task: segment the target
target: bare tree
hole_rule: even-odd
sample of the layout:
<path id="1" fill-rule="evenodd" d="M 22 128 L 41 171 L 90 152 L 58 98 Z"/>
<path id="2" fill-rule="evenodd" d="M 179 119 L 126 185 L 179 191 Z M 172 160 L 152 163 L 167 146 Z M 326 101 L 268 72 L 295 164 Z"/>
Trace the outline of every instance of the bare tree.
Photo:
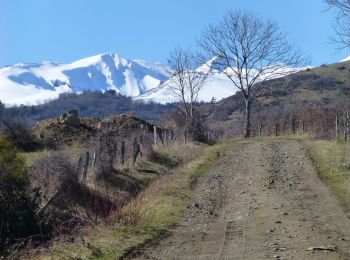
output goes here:
<path id="1" fill-rule="evenodd" d="M 205 54 L 205 59 L 211 61 L 211 68 L 214 73 L 222 73 L 230 79 L 234 87 L 241 91 L 245 102 L 245 138 L 251 137 L 251 107 L 252 103 L 259 93 L 264 82 L 274 78 L 288 74 L 293 72 L 293 68 L 299 67 L 305 64 L 301 53 L 289 44 L 284 33 L 280 32 L 279 26 L 275 23 L 261 18 L 249 12 L 243 11 L 231 11 L 226 13 L 221 21 L 206 28 L 199 42 Z"/>
<path id="2" fill-rule="evenodd" d="M 186 122 L 193 120 L 194 114 L 194 105 L 198 99 L 198 95 L 204 83 L 207 78 L 208 72 L 205 68 L 198 68 L 198 64 L 199 65 L 197 56 L 189 49 L 185 50 L 186 49 L 176 48 L 171 52 L 168 60 L 168 64 L 170 68 L 171 76 L 170 80 L 168 81 L 168 85 L 174 95 L 179 101 L 179 108 L 186 118 Z"/>
<path id="3" fill-rule="evenodd" d="M 348 0 L 326 0 L 324 1 L 328 4 L 330 8 L 334 8 L 336 11 L 336 21 L 334 26 L 335 36 L 336 37 L 332 37 L 332 40 L 337 43 L 341 45 L 341 47 L 348 48 L 350 47 L 350 1 Z"/>

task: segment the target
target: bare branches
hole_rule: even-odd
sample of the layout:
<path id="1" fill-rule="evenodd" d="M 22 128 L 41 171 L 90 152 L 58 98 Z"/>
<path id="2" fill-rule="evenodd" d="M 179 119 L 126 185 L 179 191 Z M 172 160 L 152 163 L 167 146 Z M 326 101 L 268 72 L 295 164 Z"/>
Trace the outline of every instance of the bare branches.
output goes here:
<path id="1" fill-rule="evenodd" d="M 177 48 L 172 51 L 168 60 L 168 63 L 171 70 L 171 78 L 167 83 L 172 91 L 174 96 L 178 99 L 181 105 L 179 107 L 186 117 L 187 118 L 193 118 L 193 107 L 194 103 L 198 100 L 198 95 L 204 83 L 207 78 L 208 70 L 205 66 L 198 68 L 198 61 L 197 57 L 190 49 L 186 50 L 179 48 Z"/>
<path id="2" fill-rule="evenodd" d="M 329 6 L 338 8 L 341 13 L 346 16 L 350 16 L 350 1 L 348 0 L 325 0 L 325 1 Z"/>
<path id="3" fill-rule="evenodd" d="M 334 8 L 336 12 L 336 16 L 335 23 L 333 27 L 334 28 L 335 36 L 331 38 L 334 43 L 340 44 L 341 47 L 345 48 L 349 48 L 350 46 L 350 1 L 348 0 L 325 0 L 325 2 L 329 5 L 330 9 Z"/>
<path id="4" fill-rule="evenodd" d="M 251 91 L 251 87 L 258 81 L 265 81 L 280 75 L 288 74 L 294 68 L 299 67 L 303 62 L 302 56 L 298 50 L 294 50 L 294 47 L 287 42 L 285 34 L 280 32 L 278 25 L 268 20 L 264 20 L 247 12 L 238 11 L 227 13 L 222 21 L 216 25 L 212 25 L 208 27 L 200 41 L 200 45 L 205 51 L 208 57 L 215 57 L 212 63 L 212 69 L 224 74 L 232 81 L 234 85 L 246 95 Z"/>
<path id="5" fill-rule="evenodd" d="M 206 54 L 206 59 L 211 61 L 211 68 L 214 73 L 221 73 L 227 76 L 232 82 L 234 87 L 242 92 L 247 106 L 249 106 L 251 101 L 258 95 L 263 82 L 295 72 L 296 69 L 306 65 L 302 53 L 287 42 L 286 35 L 280 31 L 279 26 L 275 23 L 261 18 L 251 13 L 243 11 L 232 11 L 225 14 L 223 19 L 216 24 L 208 26 L 200 39 L 199 44 Z M 247 108 L 246 112 L 247 129 L 251 123 L 249 121 L 250 108 Z M 247 131 L 246 136 L 249 136 L 249 128 Z"/>

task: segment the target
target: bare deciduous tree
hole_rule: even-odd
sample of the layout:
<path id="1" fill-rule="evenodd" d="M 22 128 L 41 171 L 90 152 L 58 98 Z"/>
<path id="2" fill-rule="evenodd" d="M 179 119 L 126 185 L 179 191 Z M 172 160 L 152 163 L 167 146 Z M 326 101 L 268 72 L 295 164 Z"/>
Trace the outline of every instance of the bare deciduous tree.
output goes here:
<path id="1" fill-rule="evenodd" d="M 230 11 L 224 15 L 223 19 L 216 24 L 210 25 L 206 28 L 199 42 L 205 54 L 205 59 L 211 61 L 211 68 L 214 73 L 222 73 L 230 79 L 235 87 L 242 92 L 245 103 L 245 138 L 251 137 L 251 104 L 259 93 L 265 81 L 293 72 L 293 68 L 296 68 L 305 65 L 303 57 L 299 51 L 295 49 L 288 42 L 284 33 L 280 32 L 279 26 L 275 23 L 261 18 L 249 12 L 243 11 Z"/>
<path id="2" fill-rule="evenodd" d="M 339 44 L 343 47 L 348 48 L 350 47 L 350 1 L 348 0 L 325 0 L 325 1 L 329 6 L 331 8 L 335 8 L 336 12 L 336 21 L 334 26 L 335 36 L 336 37 L 331 37 L 333 41 Z"/>
<path id="3" fill-rule="evenodd" d="M 170 80 L 168 82 L 168 86 L 172 91 L 174 95 L 179 101 L 180 106 L 179 107 L 183 114 L 185 115 L 186 121 L 193 119 L 194 115 L 194 105 L 198 99 L 198 95 L 204 83 L 207 78 L 208 72 L 203 68 L 198 68 L 198 64 L 199 65 L 197 56 L 189 49 L 185 50 L 186 49 L 176 48 L 171 52 L 168 60 L 168 64 L 170 68 L 171 76 Z"/>

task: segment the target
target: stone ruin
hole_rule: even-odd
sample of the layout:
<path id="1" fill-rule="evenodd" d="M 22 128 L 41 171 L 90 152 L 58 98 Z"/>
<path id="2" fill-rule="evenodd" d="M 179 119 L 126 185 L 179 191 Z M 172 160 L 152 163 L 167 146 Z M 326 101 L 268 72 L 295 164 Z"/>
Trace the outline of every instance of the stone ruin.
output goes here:
<path id="1" fill-rule="evenodd" d="M 72 110 L 65 113 L 61 116 L 58 119 L 58 123 L 67 125 L 68 126 L 75 127 L 79 127 L 81 123 L 78 115 L 78 111 L 76 110 Z"/>

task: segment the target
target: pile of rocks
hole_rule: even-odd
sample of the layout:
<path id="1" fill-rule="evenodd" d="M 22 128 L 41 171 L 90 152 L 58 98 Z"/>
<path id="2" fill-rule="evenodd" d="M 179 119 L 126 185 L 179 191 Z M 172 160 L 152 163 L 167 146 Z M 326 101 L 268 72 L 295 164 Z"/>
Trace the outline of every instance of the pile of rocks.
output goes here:
<path id="1" fill-rule="evenodd" d="M 81 123 L 78 115 L 78 111 L 76 110 L 72 110 L 67 112 L 62 115 L 57 119 L 58 123 L 67 125 L 68 126 L 75 127 L 79 127 Z"/>

